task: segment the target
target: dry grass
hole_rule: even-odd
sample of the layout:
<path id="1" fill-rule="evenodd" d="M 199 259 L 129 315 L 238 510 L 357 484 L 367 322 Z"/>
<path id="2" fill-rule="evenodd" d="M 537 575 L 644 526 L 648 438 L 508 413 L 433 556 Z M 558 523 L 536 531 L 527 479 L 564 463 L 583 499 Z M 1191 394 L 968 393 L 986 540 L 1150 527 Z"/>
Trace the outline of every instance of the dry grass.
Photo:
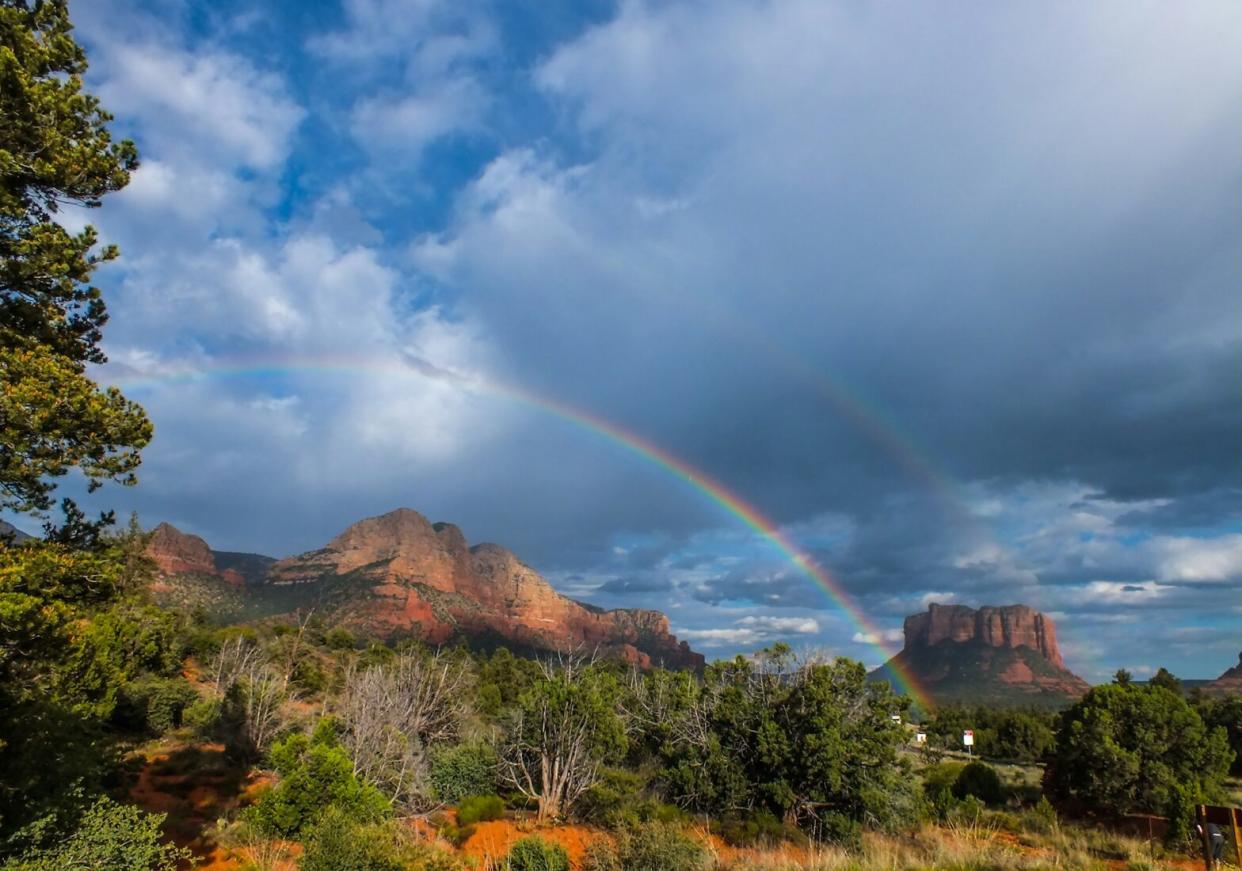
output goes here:
<path id="1" fill-rule="evenodd" d="M 807 860 L 795 862 L 778 857 L 759 857 L 714 864 L 713 871 L 1011 871 L 1034 871 L 1038 869 L 1064 869 L 1068 871 L 1152 871 L 1193 867 L 1184 857 L 1159 858 L 1159 851 L 1147 843 L 1090 829 L 1057 826 L 1048 833 L 1017 833 L 1006 831 L 984 818 L 975 822 L 928 828 L 904 837 L 869 835 L 858 852 L 826 847 L 813 849 Z"/>

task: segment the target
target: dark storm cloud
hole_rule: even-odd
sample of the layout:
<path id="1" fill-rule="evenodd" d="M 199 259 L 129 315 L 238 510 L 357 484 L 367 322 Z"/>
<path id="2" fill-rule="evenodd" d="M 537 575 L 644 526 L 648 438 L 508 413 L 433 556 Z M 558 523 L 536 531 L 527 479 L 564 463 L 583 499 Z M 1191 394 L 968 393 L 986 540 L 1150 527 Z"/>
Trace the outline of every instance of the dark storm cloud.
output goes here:
<path id="1" fill-rule="evenodd" d="M 666 592 L 673 589 L 671 578 L 654 575 L 610 579 L 598 587 L 599 592 L 620 596 Z"/>
<path id="2" fill-rule="evenodd" d="M 636 604 L 673 598 L 712 620 L 711 607 L 823 608 L 824 595 L 693 480 L 624 443 L 632 434 L 696 468 L 795 534 L 868 611 L 895 622 L 931 595 L 980 603 L 1023 599 L 1074 614 L 1118 608 L 1142 617 L 1173 600 L 1190 621 L 1212 621 L 1212 596 L 1233 592 L 1242 552 L 1228 535 L 1242 523 L 1242 293 L 1242 150 L 1242 14 L 1234 4 L 1006 4 L 948 14 L 902 3 L 869 8 L 814 2 L 725 3 L 622 4 L 612 21 L 557 29 L 548 43 L 516 45 L 478 9 L 464 41 L 435 31 L 437 15 L 408 19 L 418 37 L 391 41 L 376 69 L 420 73 L 378 96 L 343 79 L 310 102 L 306 86 L 210 34 L 167 36 L 168 21 L 136 42 L 99 19 L 92 36 L 110 106 L 138 131 L 149 163 L 103 226 L 133 256 L 109 289 L 113 358 L 142 372 L 241 355 L 389 361 L 401 377 L 308 373 L 146 390 L 157 432 L 139 489 L 110 498 L 119 508 L 181 523 L 225 547 L 285 554 L 318 546 L 354 519 L 406 505 L 460 525 L 472 541 L 497 540 L 539 569 Z M 429 157 L 421 178 L 389 177 L 365 137 L 378 124 L 389 146 Z M 365 44 L 363 22 L 344 15 L 346 33 L 302 33 L 289 52 Z M 487 75 L 517 57 L 541 59 L 508 91 Z M 213 126 L 197 124 L 181 93 L 210 95 Z M 600 434 L 557 402 L 610 421 Z M 842 529 L 802 529 L 831 514 Z M 490 378 L 535 394 L 518 401 Z"/>

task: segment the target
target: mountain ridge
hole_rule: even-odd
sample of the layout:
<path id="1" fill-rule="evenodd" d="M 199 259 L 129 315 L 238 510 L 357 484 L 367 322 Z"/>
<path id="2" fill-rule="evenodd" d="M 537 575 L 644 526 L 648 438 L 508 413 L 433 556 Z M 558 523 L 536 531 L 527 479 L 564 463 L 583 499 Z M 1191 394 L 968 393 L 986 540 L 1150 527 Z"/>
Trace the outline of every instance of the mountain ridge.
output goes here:
<path id="1" fill-rule="evenodd" d="M 331 615 L 335 622 L 361 634 L 388 639 L 408 636 L 439 644 L 455 638 L 489 638 L 532 649 L 594 648 L 642 666 L 702 667 L 705 659 L 671 634 L 667 617 L 659 611 L 644 609 L 602 609 L 567 598 L 506 548 L 489 542 L 470 546 L 461 530 L 451 523 L 433 523 L 413 509 L 402 508 L 355 522 L 321 548 L 261 565 L 265 557 L 211 551 L 205 541 L 162 523 L 153 535 L 151 549 L 166 587 L 178 576 L 228 584 L 244 599 L 235 608 L 270 613 L 297 601 Z M 263 569 L 262 579 L 248 582 L 237 557 L 248 557 L 250 570 Z"/>

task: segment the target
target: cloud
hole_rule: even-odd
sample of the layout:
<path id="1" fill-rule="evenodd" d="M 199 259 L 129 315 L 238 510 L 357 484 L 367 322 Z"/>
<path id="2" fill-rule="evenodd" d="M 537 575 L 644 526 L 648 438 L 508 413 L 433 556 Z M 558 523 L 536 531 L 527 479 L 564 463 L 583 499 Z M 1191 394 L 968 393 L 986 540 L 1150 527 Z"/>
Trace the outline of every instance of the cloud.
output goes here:
<path id="1" fill-rule="evenodd" d="M 518 23 L 497 7 L 415 0 L 347 0 L 332 22 L 273 7 L 241 31 L 211 30 L 210 16 L 82 11 L 95 85 L 144 150 L 144 169 L 93 218 L 126 257 L 100 275 L 114 318 L 106 334 L 117 372 L 143 372 L 158 433 L 139 488 L 120 498 L 153 519 L 186 518 L 224 544 L 285 552 L 317 545 L 356 517 L 406 503 L 504 543 L 569 589 L 614 604 L 664 607 L 721 653 L 764 643 L 781 619 L 783 632 L 842 646 L 894 639 L 902 617 L 936 601 L 1027 604 L 1057 612 L 1060 634 L 1089 670 L 1170 656 L 1175 667 L 1207 660 L 1161 634 L 1166 623 L 1225 631 L 1238 581 L 1242 334 L 1240 219 L 1228 180 L 1242 176 L 1241 13 L 1229 2 L 1161 12 L 1124 3 L 995 6 L 970 14 L 933 15 L 910 4 L 859 9 L 836 3 L 630 3 L 589 13 L 549 8 Z M 764 515 L 825 568 L 884 635 L 871 639 L 740 514 Z M 299 371 L 167 381 L 168 374 L 288 356 L 325 362 Z M 443 370 L 521 386 L 533 403 L 452 384 Z M 636 443 L 698 470 L 687 478 Z M 731 491 L 724 500 L 696 486 L 709 477 Z"/>
<path id="2" fill-rule="evenodd" d="M 1166 537 L 1158 537 L 1152 545 L 1162 556 L 1160 564 L 1161 578 L 1171 581 L 1204 581 L 1211 582 L 1242 579 L 1242 535 L 1236 534 L 1210 539 Z"/>

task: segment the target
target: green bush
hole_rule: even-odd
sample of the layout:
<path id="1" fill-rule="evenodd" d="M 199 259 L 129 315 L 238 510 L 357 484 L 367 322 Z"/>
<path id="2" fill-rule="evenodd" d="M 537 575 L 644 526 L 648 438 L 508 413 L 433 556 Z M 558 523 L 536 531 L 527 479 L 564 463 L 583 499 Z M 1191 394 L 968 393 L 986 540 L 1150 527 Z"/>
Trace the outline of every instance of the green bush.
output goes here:
<path id="1" fill-rule="evenodd" d="M 928 768 L 923 774 L 923 786 L 925 797 L 934 816 L 941 820 L 945 820 L 958 802 L 953 791 L 958 778 L 965 767 L 964 763 L 944 762 Z"/>
<path id="2" fill-rule="evenodd" d="M 582 871 L 627 871 L 623 865 L 615 847 L 611 844 L 603 841 L 598 841 L 589 845 L 585 852 L 582 863 Z"/>
<path id="3" fill-rule="evenodd" d="M 209 738 L 214 737 L 221 722 L 223 711 L 222 699 L 202 697 L 187 706 L 182 713 L 182 724 L 192 729 L 200 738 Z"/>
<path id="4" fill-rule="evenodd" d="M 570 867 L 568 857 L 563 847 L 533 836 L 520 839 L 514 844 L 505 860 L 505 871 L 569 871 Z"/>
<path id="5" fill-rule="evenodd" d="M 324 636 L 324 644 L 328 649 L 345 651 L 354 649 L 357 643 L 355 635 L 345 628 L 338 627 L 328 631 Z"/>
<path id="6" fill-rule="evenodd" d="M 394 823 L 358 824 L 346 813 L 335 807 L 328 807 L 305 836 L 303 854 L 299 863 L 300 871 L 455 871 L 462 866 L 452 856 L 413 842 L 407 830 Z"/>
<path id="7" fill-rule="evenodd" d="M 189 851 L 165 843 L 161 828 L 165 815 L 146 813 L 135 807 L 120 804 L 102 797 L 83 815 L 76 830 L 54 848 L 34 853 L 4 867 L 10 871 L 62 871 L 66 869 L 142 869 L 146 871 L 173 871 L 192 857 Z"/>
<path id="8" fill-rule="evenodd" d="M 435 794 L 440 800 L 450 803 L 460 802 L 467 797 L 490 794 L 495 789 L 495 770 L 496 760 L 494 751 L 488 744 L 481 742 L 472 742 L 434 749 L 431 755 L 430 780 Z"/>
<path id="9" fill-rule="evenodd" d="M 707 852 L 699 842 L 686 836 L 678 826 L 665 824 L 653 823 L 636 827 L 621 833 L 618 838 L 616 852 L 621 868 L 648 871 L 694 871 L 705 866 L 707 859 Z"/>
<path id="10" fill-rule="evenodd" d="M 734 846 L 748 847 L 760 845 L 772 845 L 789 840 L 804 842 L 806 837 L 797 829 L 787 827 L 769 811 L 762 810 L 742 817 L 731 817 L 722 822 L 719 832 L 726 842 Z"/>
<path id="11" fill-rule="evenodd" d="M 970 763 L 963 768 L 954 782 L 952 790 L 955 797 L 961 799 L 971 796 L 978 798 L 986 804 L 998 804 L 1004 800 L 1005 792 L 1000 778 L 995 769 L 983 762 L 976 761 Z"/>
<path id="12" fill-rule="evenodd" d="M 391 805 L 375 787 L 358 779 L 348 756 L 337 740 L 334 728 L 329 720 L 321 720 L 313 735 L 296 734 L 274 744 L 270 759 L 281 777 L 276 786 L 264 794 L 248 812 L 252 821 L 263 831 L 283 836 L 294 836 L 317 822 L 320 815 L 330 806 L 335 806 L 337 812 L 356 822 L 375 822 L 386 818 L 391 812 Z"/>
<path id="13" fill-rule="evenodd" d="M 464 799 L 460 802 L 457 812 L 458 825 L 467 826 L 480 822 L 500 819 L 504 816 L 505 808 L 504 801 L 498 796 L 492 795 L 484 796 L 471 796 Z"/>
<path id="14" fill-rule="evenodd" d="M 161 734 L 180 726 L 184 710 L 199 698 L 194 689 L 184 678 L 164 678 L 145 676 L 122 685 L 112 720 L 121 727 L 137 731 L 146 731 Z"/>

